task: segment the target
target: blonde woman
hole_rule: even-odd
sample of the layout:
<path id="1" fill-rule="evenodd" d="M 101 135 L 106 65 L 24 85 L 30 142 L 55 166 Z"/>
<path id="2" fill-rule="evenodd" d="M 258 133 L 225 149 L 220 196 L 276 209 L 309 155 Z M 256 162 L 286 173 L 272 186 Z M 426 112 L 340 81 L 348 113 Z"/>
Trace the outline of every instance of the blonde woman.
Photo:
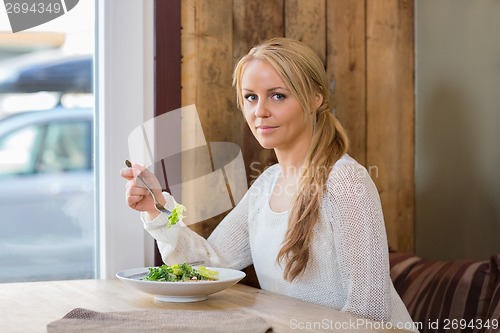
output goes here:
<path id="1" fill-rule="evenodd" d="M 133 168 L 121 170 L 122 176 L 127 179 L 127 201 L 129 206 L 140 211 L 146 230 L 156 239 L 163 259 L 167 264 L 202 261 L 208 265 L 241 269 L 253 264 L 262 289 L 348 312 L 361 317 L 398 324 L 412 322 L 407 310 L 393 287 L 389 274 L 388 247 L 382 212 L 378 193 L 366 169 L 348 155 L 348 139 L 343 128 L 330 111 L 328 83 L 323 64 L 313 50 L 301 42 L 284 38 L 275 38 L 255 47 L 236 64 L 233 81 L 239 106 L 252 132 L 262 147 L 274 150 L 279 163 L 268 168 L 259 176 L 239 203 L 216 228 L 207 240 L 185 227 L 177 225 L 167 229 L 168 221 L 164 215 L 159 215 L 146 191 L 135 184 Z M 168 194 L 164 194 L 165 202 L 174 200 Z"/>

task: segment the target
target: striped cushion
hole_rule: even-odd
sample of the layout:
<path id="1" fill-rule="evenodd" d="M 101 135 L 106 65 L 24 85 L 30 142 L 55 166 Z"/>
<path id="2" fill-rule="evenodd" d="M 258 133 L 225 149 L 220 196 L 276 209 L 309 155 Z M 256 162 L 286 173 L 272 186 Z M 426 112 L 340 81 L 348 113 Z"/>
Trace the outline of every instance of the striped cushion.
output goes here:
<path id="1" fill-rule="evenodd" d="M 487 319 L 489 319 L 489 323 L 486 323 L 490 326 L 486 328 L 485 333 L 499 333 L 500 331 L 500 284 L 499 284 L 496 289 L 491 300 L 490 307 L 489 311 L 488 309 Z"/>
<path id="2" fill-rule="evenodd" d="M 494 289 L 499 278 L 498 266 L 493 267 L 493 262 L 465 260 L 455 261 L 447 261 L 427 260 L 407 254 L 391 253 L 391 277 L 396 288 L 414 321 L 422 324 L 422 332 L 444 332 L 445 319 L 454 319 L 459 320 L 464 319 L 468 322 L 474 319 L 486 319 Z M 480 331 L 469 328 L 462 330 L 451 330 L 455 332 L 467 332 Z M 440 328 L 436 330 L 429 323 L 438 321 Z"/>
<path id="3" fill-rule="evenodd" d="M 500 272 L 497 281 L 495 290 L 492 296 L 489 309 L 487 313 L 487 317 L 490 321 L 489 326 L 485 331 L 485 333 L 500 333 Z M 500 255 L 496 255 L 491 258 L 492 267 L 496 266 L 498 271 L 500 268 Z"/>

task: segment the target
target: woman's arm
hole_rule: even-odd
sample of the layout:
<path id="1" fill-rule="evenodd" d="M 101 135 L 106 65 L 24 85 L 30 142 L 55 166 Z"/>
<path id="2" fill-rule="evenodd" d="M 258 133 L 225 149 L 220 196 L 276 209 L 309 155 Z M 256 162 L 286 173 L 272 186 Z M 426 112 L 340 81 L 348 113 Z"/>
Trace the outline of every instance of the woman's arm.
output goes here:
<path id="1" fill-rule="evenodd" d="M 357 163 L 353 162 L 334 168 L 330 176 L 327 196 L 328 214 L 331 218 L 337 256 L 341 271 L 342 284 L 347 294 L 347 300 L 342 310 L 362 317 L 380 321 L 386 321 L 390 320 L 391 307 L 390 282 L 387 239 L 381 206 L 378 192 L 366 169 Z"/>
<path id="2" fill-rule="evenodd" d="M 239 269 L 243 269 L 251 264 L 251 258 L 248 235 L 247 219 L 249 202 L 247 193 L 242 199 L 215 229 L 207 240 L 181 223 L 168 227 L 168 219 L 163 213 L 152 220 L 148 220 L 148 214 L 141 214 L 145 229 L 157 240 L 158 247 L 163 260 L 166 264 L 199 262 L 203 261 L 205 266 L 224 267 Z M 167 208 L 173 208 L 175 201 L 168 193 L 164 193 L 167 203 Z"/>

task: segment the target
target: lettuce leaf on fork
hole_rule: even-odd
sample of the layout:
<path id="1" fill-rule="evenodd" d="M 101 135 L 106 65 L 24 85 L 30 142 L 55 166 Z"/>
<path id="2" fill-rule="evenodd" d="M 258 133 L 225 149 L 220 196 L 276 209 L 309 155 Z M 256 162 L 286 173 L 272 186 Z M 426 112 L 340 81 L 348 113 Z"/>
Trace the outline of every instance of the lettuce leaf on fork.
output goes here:
<path id="1" fill-rule="evenodd" d="M 170 226 L 174 225 L 179 222 L 180 219 L 184 217 L 183 214 L 183 213 L 186 209 L 183 205 L 179 204 L 176 204 L 174 208 L 171 213 L 173 213 L 168 217 L 169 223 L 168 228 L 170 228 Z"/>

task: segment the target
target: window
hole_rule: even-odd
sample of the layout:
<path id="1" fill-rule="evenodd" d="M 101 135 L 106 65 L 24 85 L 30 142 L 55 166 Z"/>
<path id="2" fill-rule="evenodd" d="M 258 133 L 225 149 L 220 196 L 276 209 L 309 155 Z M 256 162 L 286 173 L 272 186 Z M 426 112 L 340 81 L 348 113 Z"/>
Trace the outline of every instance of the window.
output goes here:
<path id="1" fill-rule="evenodd" d="M 0 282 L 55 280 L 95 278 L 97 274 L 96 254 L 97 250 L 96 238 L 94 174 L 94 112 L 92 84 L 93 78 L 94 31 L 94 1 L 80 1 L 74 8 L 56 19 L 21 33 L 11 33 L 0 19 L 0 32 L 5 36 L 0 41 L 0 189 Z"/>

